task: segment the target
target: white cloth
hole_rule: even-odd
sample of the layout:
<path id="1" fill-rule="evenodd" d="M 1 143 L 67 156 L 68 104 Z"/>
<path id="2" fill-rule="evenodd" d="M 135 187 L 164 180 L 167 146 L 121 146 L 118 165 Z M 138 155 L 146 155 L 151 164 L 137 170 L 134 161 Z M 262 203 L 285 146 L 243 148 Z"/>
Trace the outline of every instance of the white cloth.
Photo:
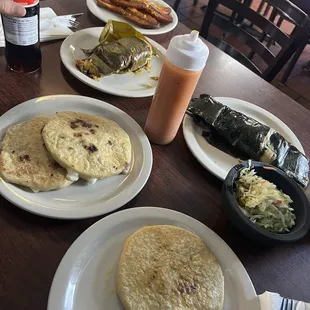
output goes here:
<path id="1" fill-rule="evenodd" d="M 258 296 L 259 298 L 260 306 L 261 310 L 280 310 L 281 305 L 283 298 L 279 294 L 266 291 L 262 294 Z M 310 304 L 308 303 L 303 302 L 294 300 L 294 305 L 293 309 L 296 310 L 310 310 Z"/>
<path id="2" fill-rule="evenodd" d="M 40 11 L 40 42 L 50 41 L 53 40 L 66 38 L 68 36 L 73 33 L 68 27 L 66 27 L 65 23 L 59 23 L 55 25 L 49 21 L 57 17 L 56 13 L 52 9 L 47 7 L 48 8 L 41 8 Z M 0 47 L 4 47 L 5 45 L 3 29 L 2 25 L 2 21 L 0 18 Z"/>

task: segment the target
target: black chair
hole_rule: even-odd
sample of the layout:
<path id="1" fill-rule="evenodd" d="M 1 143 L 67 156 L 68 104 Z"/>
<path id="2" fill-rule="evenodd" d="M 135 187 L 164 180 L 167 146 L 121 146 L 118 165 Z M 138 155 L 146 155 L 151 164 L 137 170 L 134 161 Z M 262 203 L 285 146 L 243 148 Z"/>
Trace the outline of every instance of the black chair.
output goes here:
<path id="1" fill-rule="evenodd" d="M 285 0 L 267 0 L 272 7 L 276 7 L 286 13 L 296 26 L 290 37 L 269 20 L 239 1 L 235 0 L 210 0 L 204 18 L 200 31 L 200 35 L 218 47 L 269 82 L 273 80 L 278 73 L 304 41 L 307 36 L 310 25 L 310 20 L 307 14 L 291 3 Z M 239 19 L 245 20 L 260 30 L 260 36 L 257 38 L 230 20 L 223 18 L 216 13 L 216 9 L 219 4 L 225 6 L 237 15 Z M 232 37 L 243 45 L 248 47 L 250 51 L 246 53 L 234 47 L 226 41 Z M 279 45 L 281 49 L 276 55 L 271 51 L 270 46 L 266 46 L 263 41 L 267 38 L 273 40 Z M 255 55 L 258 55 L 266 65 L 266 68 L 260 69 L 253 61 Z M 214 36 L 215 31 L 210 31 L 211 24 L 221 31 L 220 37 Z"/>
<path id="2" fill-rule="evenodd" d="M 307 44 L 310 44 L 310 29 L 308 35 L 297 49 L 290 61 L 286 70 L 285 71 L 281 80 L 282 83 L 285 84 L 298 60 L 301 55 Z M 270 14 L 270 19 L 273 23 L 278 16 L 277 26 L 280 27 L 284 20 L 286 20 L 294 24 L 296 22 L 289 17 L 291 16 L 287 16 L 287 13 L 282 11 L 281 8 L 279 8 L 275 6 L 272 11 L 271 16 Z M 290 2 L 297 6 L 299 8 L 303 11 L 309 16 L 310 14 L 310 1 L 308 0 L 290 0 Z M 264 0 L 263 2 L 267 2 L 268 1 Z M 268 44 L 270 45 L 270 41 Z"/>
<path id="3" fill-rule="evenodd" d="M 310 44 L 310 29 L 309 32 L 308 36 L 300 45 L 297 49 L 289 63 L 287 68 L 286 69 L 281 80 L 282 83 L 285 84 L 289 77 L 298 60 L 301 55 L 307 44 Z M 310 61 L 304 65 L 304 68 L 310 67 Z M 308 70 L 309 72 L 309 69 Z"/>
<path id="4" fill-rule="evenodd" d="M 268 14 L 271 7 L 269 3 L 268 4 L 267 0 L 262 0 L 257 10 L 257 12 L 261 14 L 262 12 L 263 16 L 267 16 L 267 14 Z M 263 12 L 264 5 L 266 5 L 265 9 L 264 10 Z"/>

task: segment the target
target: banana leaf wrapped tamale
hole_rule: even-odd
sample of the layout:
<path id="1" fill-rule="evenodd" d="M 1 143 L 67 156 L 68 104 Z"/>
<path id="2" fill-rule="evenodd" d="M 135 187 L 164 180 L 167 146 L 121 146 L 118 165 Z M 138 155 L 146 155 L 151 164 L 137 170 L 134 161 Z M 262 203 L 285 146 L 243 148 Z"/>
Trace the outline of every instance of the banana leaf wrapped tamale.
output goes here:
<path id="1" fill-rule="evenodd" d="M 88 50 L 83 50 L 88 57 L 82 60 L 76 60 L 76 65 L 79 70 L 90 77 L 96 79 L 112 74 L 125 73 L 130 71 L 134 72 L 142 68 L 147 68 L 154 53 L 152 46 L 142 34 L 126 23 L 109 20 L 102 32 L 99 39 L 99 43 L 95 48 Z"/>
<path id="2" fill-rule="evenodd" d="M 294 146 L 290 143 L 280 134 L 271 128 L 259 122 L 254 119 L 232 109 L 218 102 L 208 95 L 201 95 L 200 98 L 192 100 L 187 110 L 187 114 L 191 116 L 197 124 L 203 127 L 211 126 L 221 138 L 223 138 L 227 144 L 243 153 L 248 155 L 250 159 L 257 160 L 273 165 L 281 169 L 302 186 L 306 187 L 309 181 L 309 159 Z"/>

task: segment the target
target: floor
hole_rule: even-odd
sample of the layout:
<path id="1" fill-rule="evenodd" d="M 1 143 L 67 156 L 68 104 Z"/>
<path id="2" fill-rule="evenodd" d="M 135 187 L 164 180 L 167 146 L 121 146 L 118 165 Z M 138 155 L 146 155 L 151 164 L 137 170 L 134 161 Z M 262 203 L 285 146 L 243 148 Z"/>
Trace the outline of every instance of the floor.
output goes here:
<path id="1" fill-rule="evenodd" d="M 285 68 L 279 73 L 272 83 L 274 85 L 280 90 L 299 103 L 305 107 L 310 110 L 310 72 L 305 72 L 302 68 L 303 64 L 310 60 L 310 45 L 307 46 L 299 59 L 288 80 L 285 85 L 280 83 L 280 79 L 284 72 Z M 207 0 L 199 0 L 197 7 L 193 6 L 193 0 L 181 0 L 181 2 L 177 13 L 179 20 L 191 29 L 199 30 L 205 13 L 201 10 L 201 6 L 207 4 Z M 292 27 L 288 22 L 284 22 L 281 27 L 285 31 L 290 34 Z M 260 4 L 260 0 L 254 0 L 252 5 L 255 9 Z M 165 0 L 169 5 L 173 6 L 175 0 Z"/>

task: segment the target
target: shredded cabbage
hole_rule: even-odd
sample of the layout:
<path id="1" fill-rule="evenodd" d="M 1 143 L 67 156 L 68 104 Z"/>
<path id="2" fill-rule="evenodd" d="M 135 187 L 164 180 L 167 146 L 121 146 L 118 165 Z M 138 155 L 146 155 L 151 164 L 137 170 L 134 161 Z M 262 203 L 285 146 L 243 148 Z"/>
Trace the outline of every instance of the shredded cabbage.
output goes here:
<path id="1" fill-rule="evenodd" d="M 249 167 L 243 169 L 240 173 L 239 179 L 236 182 L 236 197 L 240 208 L 247 217 L 254 223 L 270 232 L 281 233 L 289 232 L 295 224 L 296 215 L 292 212 L 295 210 L 289 206 L 293 202 L 291 198 L 280 190 L 279 191 L 275 185 L 259 176 L 257 176 L 255 170 L 250 167 L 251 163 L 249 163 Z"/>

